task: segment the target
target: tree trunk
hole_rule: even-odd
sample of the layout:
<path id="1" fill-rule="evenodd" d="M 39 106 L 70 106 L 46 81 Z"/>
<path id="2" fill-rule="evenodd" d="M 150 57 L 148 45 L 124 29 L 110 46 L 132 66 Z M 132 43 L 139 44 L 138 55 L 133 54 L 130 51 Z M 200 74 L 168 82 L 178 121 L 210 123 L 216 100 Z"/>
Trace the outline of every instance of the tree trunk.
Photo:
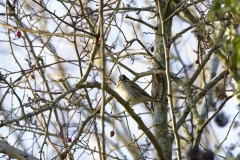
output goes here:
<path id="1" fill-rule="evenodd" d="M 162 148 L 162 150 L 164 154 L 166 160 L 168 159 L 170 160 L 172 156 L 172 148 L 173 136 L 172 132 L 168 132 L 168 115 L 167 117 L 168 108 L 162 106 L 158 104 L 155 104 L 154 109 L 154 115 L 153 119 L 154 133 L 158 142 Z M 162 27 L 160 22 L 159 13 L 157 13 L 158 15 L 157 21 L 158 20 L 156 31 L 155 29 L 156 36 L 154 56 L 158 61 L 153 64 L 154 69 L 165 69 L 165 55 L 164 50 L 163 37 L 161 31 L 161 27 Z M 167 101 L 167 90 L 168 92 L 166 75 L 155 74 L 153 77 L 152 90 L 152 96 L 162 101 Z M 167 38 L 170 37 L 171 31 L 172 22 L 172 18 L 171 18 L 165 23 L 165 33 L 164 33 Z M 166 10 L 166 15 L 170 15 L 172 12 L 172 6 L 170 5 L 163 5 L 165 4 L 162 0 L 161 3 L 164 4 L 160 6 L 167 6 L 168 8 L 167 10 L 162 8 L 159 8 L 164 11 Z M 167 17 L 164 13 L 163 17 Z"/>

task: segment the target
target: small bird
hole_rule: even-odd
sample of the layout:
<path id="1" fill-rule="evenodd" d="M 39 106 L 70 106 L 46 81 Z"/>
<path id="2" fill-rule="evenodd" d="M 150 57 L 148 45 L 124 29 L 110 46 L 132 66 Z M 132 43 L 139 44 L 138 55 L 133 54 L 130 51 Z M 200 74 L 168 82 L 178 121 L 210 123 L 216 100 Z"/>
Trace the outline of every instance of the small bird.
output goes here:
<path id="1" fill-rule="evenodd" d="M 123 74 L 119 76 L 119 81 L 115 88 L 115 90 L 124 100 L 129 102 L 131 106 L 132 106 L 139 103 L 156 102 L 161 104 L 162 105 L 166 106 L 168 103 L 160 101 L 156 99 L 154 99 L 145 91 L 138 85 L 130 80 Z"/>

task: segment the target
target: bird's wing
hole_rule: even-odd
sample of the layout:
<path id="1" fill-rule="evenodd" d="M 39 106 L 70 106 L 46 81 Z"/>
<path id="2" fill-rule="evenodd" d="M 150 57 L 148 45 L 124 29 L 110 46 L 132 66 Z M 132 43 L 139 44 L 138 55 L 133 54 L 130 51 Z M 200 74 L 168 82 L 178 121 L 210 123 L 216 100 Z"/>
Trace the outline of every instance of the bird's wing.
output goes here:
<path id="1" fill-rule="evenodd" d="M 136 92 L 139 96 L 144 95 L 150 98 L 152 98 L 149 94 L 138 85 L 135 83 L 131 81 L 129 81 L 133 90 L 135 91 L 135 94 Z M 137 93 L 138 92 L 140 93 Z"/>

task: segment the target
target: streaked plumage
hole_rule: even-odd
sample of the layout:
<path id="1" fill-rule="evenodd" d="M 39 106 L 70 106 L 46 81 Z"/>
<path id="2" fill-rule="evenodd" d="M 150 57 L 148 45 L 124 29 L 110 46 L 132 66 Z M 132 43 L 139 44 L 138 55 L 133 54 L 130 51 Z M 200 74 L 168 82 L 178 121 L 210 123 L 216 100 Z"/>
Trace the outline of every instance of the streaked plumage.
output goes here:
<path id="1" fill-rule="evenodd" d="M 145 91 L 139 86 L 135 83 L 130 80 L 123 74 L 119 76 L 119 81 L 115 88 L 115 90 L 125 101 L 129 101 L 131 106 L 132 106 L 139 103 L 156 102 L 166 106 L 167 104 L 167 103 L 159 101 L 159 100 L 154 99 Z"/>

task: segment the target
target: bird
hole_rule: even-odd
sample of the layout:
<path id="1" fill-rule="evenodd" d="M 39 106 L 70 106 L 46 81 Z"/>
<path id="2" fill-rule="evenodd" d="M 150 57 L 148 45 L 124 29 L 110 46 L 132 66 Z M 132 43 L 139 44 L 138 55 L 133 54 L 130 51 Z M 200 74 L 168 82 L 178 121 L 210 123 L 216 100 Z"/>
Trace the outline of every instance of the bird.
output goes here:
<path id="1" fill-rule="evenodd" d="M 154 102 L 158 103 L 167 107 L 168 103 L 160 101 L 151 97 L 149 94 L 138 85 L 129 79 L 123 74 L 122 73 L 119 77 L 119 80 L 115 88 L 115 90 L 124 100 L 129 102 L 131 106 L 141 103 Z"/>

